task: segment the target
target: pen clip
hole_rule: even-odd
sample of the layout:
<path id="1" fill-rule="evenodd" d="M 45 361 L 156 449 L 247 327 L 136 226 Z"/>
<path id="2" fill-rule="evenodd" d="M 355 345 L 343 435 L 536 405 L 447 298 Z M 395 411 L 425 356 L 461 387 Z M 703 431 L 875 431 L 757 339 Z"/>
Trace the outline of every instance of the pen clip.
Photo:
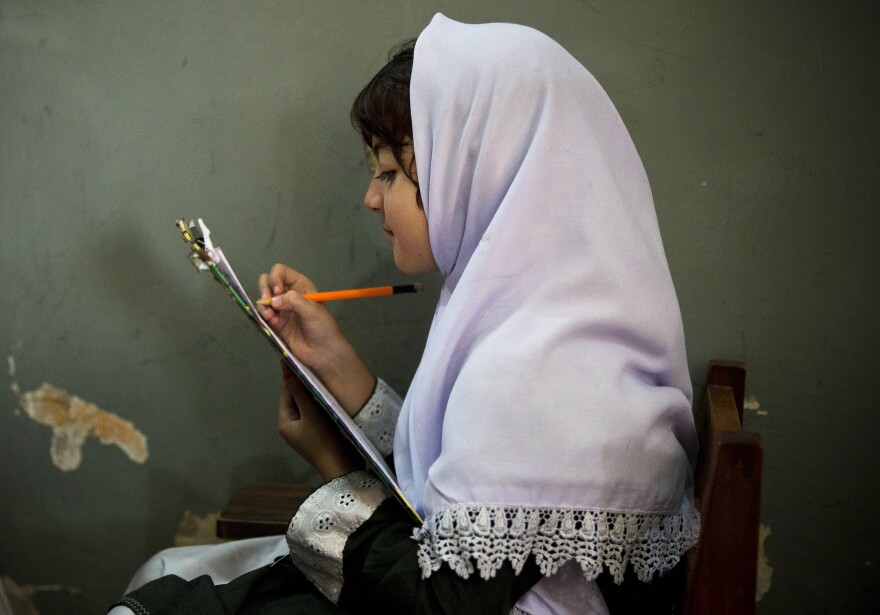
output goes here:
<path id="1" fill-rule="evenodd" d="M 201 232 L 201 238 L 204 249 L 210 254 L 215 249 L 211 241 L 210 236 L 210 231 L 204 223 L 200 217 L 198 220 L 198 225 Z"/>

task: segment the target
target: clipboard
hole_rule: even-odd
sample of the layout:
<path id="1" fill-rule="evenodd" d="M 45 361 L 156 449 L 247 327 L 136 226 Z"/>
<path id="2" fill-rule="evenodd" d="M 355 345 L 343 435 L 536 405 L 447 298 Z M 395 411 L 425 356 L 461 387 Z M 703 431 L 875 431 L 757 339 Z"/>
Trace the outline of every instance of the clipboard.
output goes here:
<path id="1" fill-rule="evenodd" d="M 265 322 L 242 286 L 221 249 L 212 242 L 210 231 L 201 218 L 188 224 L 184 219 L 177 219 L 176 225 L 190 249 L 189 260 L 200 271 L 207 271 L 224 287 L 248 319 L 280 354 L 285 362 L 310 391 L 317 402 L 331 418 L 345 436 L 410 515 L 420 526 L 423 520 L 404 496 L 393 472 L 380 453 L 312 370 L 300 362 L 289 349 L 286 344 Z"/>

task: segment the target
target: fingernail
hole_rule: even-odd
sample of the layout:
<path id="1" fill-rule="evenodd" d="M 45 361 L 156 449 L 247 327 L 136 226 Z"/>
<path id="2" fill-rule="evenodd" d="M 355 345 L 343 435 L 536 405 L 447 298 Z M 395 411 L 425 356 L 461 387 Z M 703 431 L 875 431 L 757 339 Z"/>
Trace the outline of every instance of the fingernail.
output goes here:
<path id="1" fill-rule="evenodd" d="M 271 303 L 272 306 L 278 308 L 276 307 L 281 307 L 282 302 L 280 296 L 276 296 L 272 298 Z"/>

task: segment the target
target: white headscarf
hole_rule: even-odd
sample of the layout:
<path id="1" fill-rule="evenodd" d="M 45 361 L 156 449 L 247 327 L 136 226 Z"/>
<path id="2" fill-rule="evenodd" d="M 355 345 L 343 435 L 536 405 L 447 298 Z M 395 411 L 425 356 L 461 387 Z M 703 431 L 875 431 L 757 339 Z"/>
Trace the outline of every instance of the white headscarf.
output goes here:
<path id="1" fill-rule="evenodd" d="M 547 575 L 574 559 L 590 580 L 606 565 L 619 580 L 628 562 L 644 580 L 671 567 L 698 538 L 699 520 L 690 503 L 697 441 L 691 413 L 691 391 L 679 308 L 663 250 L 648 180 L 630 137 L 611 101 L 589 72 L 555 42 L 533 29 L 509 24 L 464 25 L 438 14 L 418 38 L 410 87 L 414 151 L 433 253 L 445 281 L 423 356 L 405 401 L 395 439 L 395 461 L 401 487 L 427 521 L 419 533 L 421 562 L 426 575 L 445 562 L 465 577 L 475 567 L 489 578 L 506 559 L 518 568 L 531 553 Z"/>

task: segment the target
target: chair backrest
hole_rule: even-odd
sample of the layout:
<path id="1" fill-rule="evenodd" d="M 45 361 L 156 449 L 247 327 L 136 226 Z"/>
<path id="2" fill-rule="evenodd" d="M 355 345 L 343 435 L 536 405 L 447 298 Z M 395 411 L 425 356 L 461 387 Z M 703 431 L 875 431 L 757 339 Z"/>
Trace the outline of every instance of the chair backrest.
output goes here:
<path id="1" fill-rule="evenodd" d="M 704 394 L 697 416 L 697 426 L 700 448 L 695 479 L 695 502 L 702 515 L 701 534 L 698 546 L 688 553 L 687 579 L 684 600 L 685 615 L 746 615 L 754 613 L 759 537 L 761 483 L 763 450 L 761 438 L 755 433 L 742 431 L 742 419 L 745 377 L 745 364 L 736 362 L 711 360 Z"/>

